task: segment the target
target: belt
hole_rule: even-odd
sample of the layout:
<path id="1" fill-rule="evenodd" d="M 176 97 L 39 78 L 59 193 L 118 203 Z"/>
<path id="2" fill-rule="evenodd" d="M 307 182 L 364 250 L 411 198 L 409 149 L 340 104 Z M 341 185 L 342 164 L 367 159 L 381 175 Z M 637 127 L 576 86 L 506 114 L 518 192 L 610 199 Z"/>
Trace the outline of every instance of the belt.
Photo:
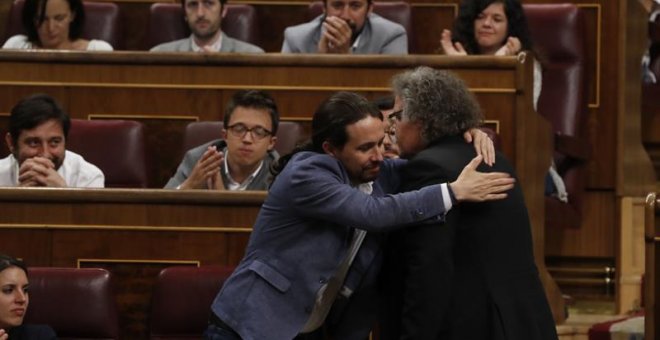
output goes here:
<path id="1" fill-rule="evenodd" d="M 222 320 L 212 311 L 211 312 L 209 318 L 209 324 L 211 324 L 226 331 L 231 332 L 231 333 L 239 338 L 241 338 L 239 334 L 236 332 L 227 324 Z"/>

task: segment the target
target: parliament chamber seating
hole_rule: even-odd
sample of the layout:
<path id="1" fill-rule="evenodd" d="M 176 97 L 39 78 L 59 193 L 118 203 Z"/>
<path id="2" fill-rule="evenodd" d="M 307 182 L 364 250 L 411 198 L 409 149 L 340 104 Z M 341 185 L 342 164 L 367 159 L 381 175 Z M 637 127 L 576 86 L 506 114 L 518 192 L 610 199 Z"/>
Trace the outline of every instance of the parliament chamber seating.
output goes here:
<path id="1" fill-rule="evenodd" d="M 113 188 L 146 188 L 148 183 L 148 167 L 146 155 L 146 147 L 144 126 L 140 122 L 124 120 L 85 120 L 73 119 L 66 144 L 67 149 L 81 155 L 89 162 L 100 168 L 105 176 L 105 186 Z"/>
<path id="2" fill-rule="evenodd" d="M 183 153 L 195 147 L 215 139 L 221 138 L 221 131 L 223 128 L 223 121 L 202 121 L 189 123 L 186 127 L 183 139 Z M 280 155 L 284 155 L 293 150 L 296 145 L 303 137 L 303 128 L 298 122 L 280 122 L 278 128 L 275 149 Z"/>
<path id="3" fill-rule="evenodd" d="M 119 339 L 119 327 L 117 309 L 114 299 L 110 273 L 104 269 L 96 268 L 67 268 L 45 267 L 33 267 L 28 269 L 30 302 L 24 322 L 32 324 L 47 324 L 54 329 L 59 339 Z"/>
<path id="4" fill-rule="evenodd" d="M 85 17 L 85 21 L 82 33 L 82 38 L 89 39 L 97 39 L 106 41 L 116 50 L 124 48 L 123 43 L 122 31 L 120 21 L 120 11 L 118 5 L 110 2 L 96 2 L 84 1 Z M 12 4 L 7 22 L 4 41 L 14 35 L 20 34 L 24 34 L 21 18 L 21 14 L 25 0 L 15 0 Z"/>
<path id="5" fill-rule="evenodd" d="M 188 25 L 184 20 L 184 13 L 180 3 L 155 3 L 150 7 L 149 22 L 147 33 L 145 39 L 145 48 L 149 49 L 159 44 L 171 41 L 182 39 L 190 36 L 191 32 Z M 253 6 L 245 4 L 226 4 L 227 10 L 225 17 L 222 19 L 221 24 L 222 31 L 232 38 L 258 45 L 259 41 L 259 35 L 257 21 L 256 12 Z"/>
<path id="6" fill-rule="evenodd" d="M 373 12 L 391 21 L 401 24 L 406 29 L 408 40 L 408 51 L 415 51 L 413 44 L 414 40 L 412 36 L 413 32 L 412 25 L 412 20 L 411 9 L 409 3 L 401 1 L 383 2 L 377 1 L 373 3 Z M 310 4 L 308 8 L 307 19 L 311 20 L 319 15 L 323 13 L 323 2 L 319 1 L 315 1 Z"/>
<path id="7" fill-rule="evenodd" d="M 151 309 L 149 319 L 150 339 L 200 339 L 208 324 L 210 309 L 213 300 L 226 280 L 234 270 L 234 266 L 203 266 L 199 267 L 187 266 L 175 266 L 163 269 L 159 274 L 156 281 L 152 297 Z"/>
<path id="8" fill-rule="evenodd" d="M 584 20 L 580 11 L 575 4 L 524 4 L 524 9 L 530 29 L 531 37 L 543 68 L 542 88 L 538 104 L 538 112 L 550 122 L 554 133 L 554 159 L 557 169 L 565 184 L 568 195 L 568 203 L 563 203 L 554 197 L 546 196 L 545 228 L 577 228 L 581 226 L 585 193 L 585 180 L 587 160 L 590 152 L 587 121 L 587 94 Z"/>

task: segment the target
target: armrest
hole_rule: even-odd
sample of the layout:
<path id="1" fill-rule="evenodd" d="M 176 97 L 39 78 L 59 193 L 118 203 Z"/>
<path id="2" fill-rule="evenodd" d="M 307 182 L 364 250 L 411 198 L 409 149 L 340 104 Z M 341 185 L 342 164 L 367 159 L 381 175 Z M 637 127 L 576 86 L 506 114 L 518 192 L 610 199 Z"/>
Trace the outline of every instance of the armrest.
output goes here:
<path id="1" fill-rule="evenodd" d="M 560 153 L 573 158 L 584 160 L 588 159 L 590 152 L 590 147 L 588 143 L 585 139 L 567 135 L 564 135 L 560 133 L 555 133 L 555 150 Z"/>

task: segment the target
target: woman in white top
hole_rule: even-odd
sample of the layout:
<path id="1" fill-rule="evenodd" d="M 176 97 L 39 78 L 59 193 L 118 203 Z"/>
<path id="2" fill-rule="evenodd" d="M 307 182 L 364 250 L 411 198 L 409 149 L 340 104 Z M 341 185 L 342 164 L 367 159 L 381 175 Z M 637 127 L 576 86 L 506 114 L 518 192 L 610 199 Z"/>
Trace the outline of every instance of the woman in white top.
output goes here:
<path id="1" fill-rule="evenodd" d="M 507 56 L 517 55 L 520 51 L 534 51 L 526 19 L 521 5 L 518 0 L 466 0 L 461 3 L 458 17 L 454 25 L 454 32 L 443 30 L 441 40 L 441 47 L 447 55 L 484 55 Z M 538 62 L 534 66 L 534 87 L 533 96 L 535 109 L 541 90 L 541 68 Z"/>
<path id="2" fill-rule="evenodd" d="M 16 35 L 7 40 L 3 47 L 7 49 L 47 49 L 113 51 L 112 46 L 103 40 L 88 40 L 81 38 L 85 17 L 82 0 L 26 0 L 22 12 L 22 23 L 26 35 Z"/>

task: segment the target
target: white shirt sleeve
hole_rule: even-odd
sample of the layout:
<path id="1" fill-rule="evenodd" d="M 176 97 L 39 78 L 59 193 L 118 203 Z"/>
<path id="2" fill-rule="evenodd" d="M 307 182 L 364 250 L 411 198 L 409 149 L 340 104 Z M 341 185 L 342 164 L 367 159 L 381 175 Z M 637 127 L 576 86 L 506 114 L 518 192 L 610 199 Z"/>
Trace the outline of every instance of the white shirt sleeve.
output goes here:
<path id="1" fill-rule="evenodd" d="M 441 185 L 441 189 L 443 202 L 445 209 L 445 214 L 447 214 L 452 207 L 453 206 L 448 187 L 448 183 L 442 183 Z"/>
<path id="2" fill-rule="evenodd" d="M 30 49 L 32 48 L 32 44 L 27 40 L 27 36 L 23 35 L 15 35 L 8 39 L 5 43 L 2 48 L 5 49 Z"/>
<path id="3" fill-rule="evenodd" d="M 87 51 L 113 51 L 113 48 L 109 43 L 102 40 L 90 40 L 87 49 Z"/>

